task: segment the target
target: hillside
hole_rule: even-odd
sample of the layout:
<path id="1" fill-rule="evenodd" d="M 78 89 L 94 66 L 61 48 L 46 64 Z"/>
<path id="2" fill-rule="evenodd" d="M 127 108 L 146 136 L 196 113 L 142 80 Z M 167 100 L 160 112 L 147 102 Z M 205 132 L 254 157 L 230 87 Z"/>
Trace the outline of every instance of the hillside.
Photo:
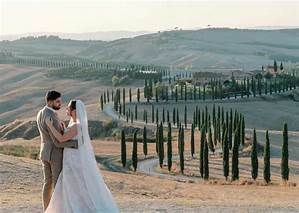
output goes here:
<path id="1" fill-rule="evenodd" d="M 39 55 L 43 54 L 72 55 L 78 57 L 84 57 L 102 62 L 128 62 L 146 64 L 155 64 L 177 66 L 186 66 L 195 68 L 231 68 L 252 69 L 259 68 L 263 64 L 272 64 L 273 59 L 281 61 L 299 62 L 299 29 L 263 30 L 223 29 L 202 29 L 200 30 L 192 30 L 170 31 L 143 35 L 132 38 L 120 39 L 108 42 L 100 41 L 78 41 L 53 37 L 50 39 L 41 38 L 37 39 L 23 39 L 12 41 L 4 41 L 0 42 L 0 51 L 8 50 L 19 55 Z"/>

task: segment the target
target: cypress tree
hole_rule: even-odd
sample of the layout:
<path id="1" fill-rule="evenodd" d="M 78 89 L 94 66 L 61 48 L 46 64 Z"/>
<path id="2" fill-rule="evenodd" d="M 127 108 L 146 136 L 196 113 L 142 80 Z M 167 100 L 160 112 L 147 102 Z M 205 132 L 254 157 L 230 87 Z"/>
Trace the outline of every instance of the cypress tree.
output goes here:
<path id="1" fill-rule="evenodd" d="M 144 126 L 143 133 L 143 152 L 145 156 L 146 157 L 148 153 L 147 144 L 147 131 L 146 126 Z"/>
<path id="2" fill-rule="evenodd" d="M 184 89 L 185 94 L 184 97 L 186 103 L 187 100 L 187 88 L 186 83 Z"/>
<path id="3" fill-rule="evenodd" d="M 157 122 L 156 127 L 156 144 L 155 142 L 156 148 L 156 152 L 158 155 L 159 145 L 159 125 Z"/>
<path id="4" fill-rule="evenodd" d="M 138 87 L 137 92 L 137 101 L 140 102 L 140 89 Z"/>
<path id="5" fill-rule="evenodd" d="M 204 125 L 201 129 L 200 145 L 200 155 L 199 157 L 200 161 L 199 159 L 200 165 L 199 164 L 200 173 L 201 177 L 203 178 L 204 173 L 203 162 L 204 149 L 204 145 L 206 142 L 206 135 Z"/>
<path id="6" fill-rule="evenodd" d="M 148 114 L 146 110 L 145 111 L 145 119 L 146 125 L 148 122 Z"/>
<path id="7" fill-rule="evenodd" d="M 138 120 L 138 113 L 137 108 L 137 104 L 135 104 L 135 120 Z"/>
<path id="8" fill-rule="evenodd" d="M 104 104 L 103 103 L 103 96 L 101 94 L 100 98 L 100 102 L 101 110 L 103 111 Z"/>
<path id="9" fill-rule="evenodd" d="M 164 155 L 164 145 L 163 130 L 163 126 L 162 122 L 160 122 L 159 133 L 159 150 L 158 148 L 159 154 L 159 163 L 161 169 L 163 167 Z"/>
<path id="10" fill-rule="evenodd" d="M 264 149 L 264 179 L 266 183 L 269 183 L 271 181 L 270 164 L 270 147 L 269 134 L 267 129 L 266 134 L 266 141 Z"/>
<path id="11" fill-rule="evenodd" d="M 152 119 L 152 123 L 154 123 L 155 119 L 154 120 L 155 116 L 154 110 L 154 106 L 153 103 L 151 107 L 152 111 L 151 115 Z"/>
<path id="12" fill-rule="evenodd" d="M 178 135 L 177 137 L 178 141 L 177 139 L 177 144 L 178 148 L 177 146 L 178 150 L 178 156 L 180 153 L 180 147 L 181 133 L 181 125 L 180 124 L 178 131 Z"/>
<path id="13" fill-rule="evenodd" d="M 184 114 L 184 118 L 185 128 L 187 128 L 187 108 L 185 105 Z"/>
<path id="14" fill-rule="evenodd" d="M 228 140 L 229 144 L 229 148 L 231 151 L 232 147 L 232 140 L 233 124 L 233 119 L 232 108 L 230 111 L 230 114 L 228 126 L 228 136 L 229 142 Z"/>
<path id="15" fill-rule="evenodd" d="M 233 151 L 232 154 L 232 181 L 240 179 L 239 178 L 239 149 L 238 151 L 239 146 L 238 141 L 238 137 L 239 135 L 237 131 L 239 131 L 239 129 L 237 129 L 234 135 Z"/>
<path id="16" fill-rule="evenodd" d="M 159 121 L 159 115 L 158 108 L 156 108 L 156 122 L 158 125 Z"/>
<path id="17" fill-rule="evenodd" d="M 173 113 L 172 117 L 173 121 L 173 125 L 175 125 L 176 121 L 176 112 L 174 107 L 173 109 Z"/>
<path id="18" fill-rule="evenodd" d="M 204 179 L 207 180 L 209 179 L 209 156 L 208 145 L 206 141 L 205 140 L 204 147 L 204 158 L 203 162 L 204 172 Z"/>
<path id="19" fill-rule="evenodd" d="M 277 63 L 275 59 L 274 61 L 274 65 L 273 63 L 274 69 L 274 71 L 277 72 Z"/>
<path id="20" fill-rule="evenodd" d="M 258 176 L 258 166 L 257 149 L 257 144 L 256 131 L 254 128 L 253 137 L 252 147 L 251 154 L 251 160 L 252 172 L 251 170 L 252 177 L 255 181 Z"/>
<path id="21" fill-rule="evenodd" d="M 241 126 L 241 135 L 240 133 L 241 137 L 241 143 L 243 147 L 245 143 L 245 123 L 244 116 L 242 116 L 241 123 L 240 122 Z"/>
<path id="22" fill-rule="evenodd" d="M 172 138 L 171 127 L 171 123 L 168 123 L 168 130 L 167 145 L 167 149 L 168 163 L 167 161 L 168 167 L 168 171 L 171 171 L 172 165 Z"/>
<path id="23" fill-rule="evenodd" d="M 283 181 L 288 181 L 289 179 L 289 171 L 288 160 L 289 156 L 288 151 L 288 130 L 286 122 L 284 125 L 283 132 L 283 141 L 282 150 L 281 167 L 281 176 Z"/>
<path id="24" fill-rule="evenodd" d="M 179 144 L 180 149 L 179 150 L 180 165 L 180 169 L 182 174 L 184 173 L 184 129 L 182 126 L 181 132 Z"/>
<path id="25" fill-rule="evenodd" d="M 283 63 L 281 61 L 280 68 L 281 72 L 283 69 Z"/>
<path id="26" fill-rule="evenodd" d="M 175 101 L 178 102 L 178 90 L 176 86 L 175 89 Z"/>
<path id="27" fill-rule="evenodd" d="M 125 133 L 123 129 L 121 132 L 121 156 L 122 166 L 125 167 L 126 165 L 126 148 Z"/>
<path id="28" fill-rule="evenodd" d="M 228 132 L 226 128 L 223 139 L 223 173 L 226 180 L 227 180 L 227 179 L 229 175 L 229 151 L 228 136 Z"/>
<path id="29" fill-rule="evenodd" d="M 125 110 L 126 112 L 125 107 L 125 88 L 123 88 L 123 112 L 125 116 Z"/>
<path id="30" fill-rule="evenodd" d="M 131 104 L 132 101 L 132 96 L 131 87 L 129 90 L 129 100 Z"/>
<path id="31" fill-rule="evenodd" d="M 180 121 L 178 108 L 176 111 L 177 115 L 176 122 L 178 127 L 180 125 Z"/>
<path id="32" fill-rule="evenodd" d="M 134 133 L 133 143 L 132 156 L 132 163 L 134 170 L 135 172 L 137 168 L 138 157 L 137 159 L 137 129 Z"/>
<path id="33" fill-rule="evenodd" d="M 192 124 L 191 127 L 191 153 L 192 159 L 195 151 L 194 148 L 194 124 Z"/>

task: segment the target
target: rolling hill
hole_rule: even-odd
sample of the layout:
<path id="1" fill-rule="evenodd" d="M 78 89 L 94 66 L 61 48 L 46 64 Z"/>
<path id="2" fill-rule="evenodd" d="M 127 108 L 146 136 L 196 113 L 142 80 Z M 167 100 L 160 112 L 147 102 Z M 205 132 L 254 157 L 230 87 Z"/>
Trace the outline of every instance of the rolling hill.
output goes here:
<path id="1" fill-rule="evenodd" d="M 261 65 L 272 64 L 273 60 L 288 62 L 299 62 L 299 29 L 259 30 L 216 28 L 210 29 L 192 30 L 168 31 L 143 35 L 132 38 L 119 39 L 112 41 L 81 41 L 66 39 L 61 39 L 56 36 L 33 38 L 34 37 L 24 38 L 13 41 L 4 41 L 0 42 L 0 51 L 7 50 L 19 55 L 39 56 L 52 54 L 57 55 L 69 55 L 78 57 L 87 58 L 102 62 L 128 62 L 146 64 L 156 64 L 173 66 L 178 67 L 187 67 L 196 69 L 211 68 L 230 68 L 253 69 L 260 68 Z"/>

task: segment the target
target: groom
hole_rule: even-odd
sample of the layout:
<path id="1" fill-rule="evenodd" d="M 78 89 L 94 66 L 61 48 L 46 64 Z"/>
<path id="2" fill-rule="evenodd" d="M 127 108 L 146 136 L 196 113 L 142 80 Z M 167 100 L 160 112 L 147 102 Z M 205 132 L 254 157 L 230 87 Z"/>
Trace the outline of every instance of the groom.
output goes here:
<path id="1" fill-rule="evenodd" d="M 46 106 L 38 112 L 37 119 L 37 123 L 41 138 L 40 157 L 42 164 L 43 171 L 44 175 L 44 180 L 42 198 L 43 196 L 43 206 L 44 212 L 50 202 L 53 186 L 54 188 L 60 173 L 62 169 L 63 151 L 63 147 L 74 148 L 78 148 L 78 140 L 71 140 L 63 143 L 59 143 L 54 136 L 46 124 L 46 120 L 53 120 L 53 124 L 55 128 L 59 131 L 63 133 L 64 126 L 62 122 L 63 121 L 59 121 L 56 111 L 61 108 L 61 94 L 56 91 L 48 91 L 45 97 L 46 101 Z"/>

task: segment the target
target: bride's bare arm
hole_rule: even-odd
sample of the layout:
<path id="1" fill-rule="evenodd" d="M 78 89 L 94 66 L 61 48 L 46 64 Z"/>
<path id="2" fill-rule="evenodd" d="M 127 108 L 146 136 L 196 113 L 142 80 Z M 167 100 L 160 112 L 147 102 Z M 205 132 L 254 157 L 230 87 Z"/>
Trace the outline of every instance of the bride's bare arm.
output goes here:
<path id="1" fill-rule="evenodd" d="M 70 128 L 69 129 L 66 133 L 62 135 L 61 133 L 57 131 L 55 127 L 53 125 L 52 121 L 50 119 L 46 119 L 46 121 L 45 121 L 50 130 L 53 134 L 56 139 L 61 143 L 68 141 L 75 137 L 77 134 L 77 125 L 74 125 Z"/>

